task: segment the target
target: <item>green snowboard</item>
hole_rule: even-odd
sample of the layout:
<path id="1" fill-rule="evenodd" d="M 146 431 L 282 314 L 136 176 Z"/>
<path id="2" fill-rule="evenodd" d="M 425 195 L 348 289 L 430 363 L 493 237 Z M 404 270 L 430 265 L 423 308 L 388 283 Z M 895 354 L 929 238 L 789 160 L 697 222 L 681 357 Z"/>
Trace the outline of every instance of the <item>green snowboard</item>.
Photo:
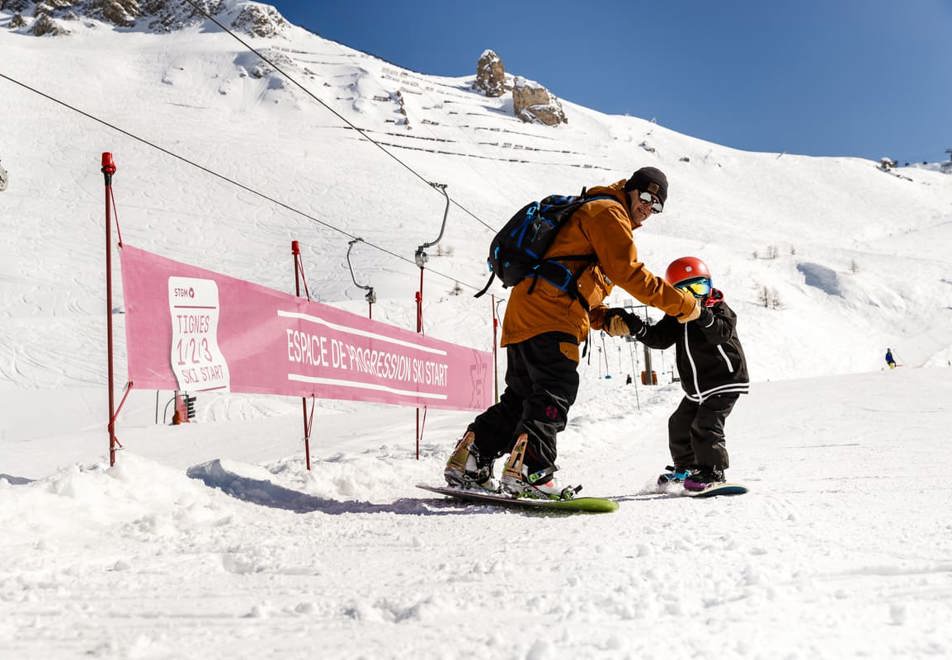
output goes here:
<path id="1" fill-rule="evenodd" d="M 453 488 L 449 486 L 432 486 L 418 483 L 418 488 L 473 503 L 478 503 L 505 507 L 574 513 L 578 512 L 591 513 L 604 513 L 616 511 L 619 503 L 610 499 L 590 497 L 584 497 L 562 500 L 548 500 L 528 498 L 518 498 L 503 494 L 482 490 Z"/>

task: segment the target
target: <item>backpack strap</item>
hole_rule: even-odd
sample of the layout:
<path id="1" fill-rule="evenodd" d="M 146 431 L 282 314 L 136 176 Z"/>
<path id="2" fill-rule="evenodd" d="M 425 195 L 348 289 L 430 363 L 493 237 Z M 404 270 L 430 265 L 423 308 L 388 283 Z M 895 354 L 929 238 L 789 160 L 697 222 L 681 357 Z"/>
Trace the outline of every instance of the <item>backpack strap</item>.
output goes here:
<path id="1" fill-rule="evenodd" d="M 533 281 L 527 293 L 531 294 L 534 290 L 539 277 L 541 277 L 566 293 L 580 304 L 586 312 L 590 311 L 590 307 L 584 299 L 578 294 L 575 284 L 588 265 L 595 262 L 596 258 L 594 254 L 587 254 L 583 255 L 562 255 L 554 257 L 544 257 L 539 259 L 532 275 Z M 619 201 L 612 195 L 595 195 L 587 197 L 587 189 L 583 187 L 580 197 L 582 197 L 578 206 L 572 213 L 576 211 L 585 203 L 600 199 L 609 199 Z M 479 298 L 485 294 L 496 277 L 496 273 L 492 272 L 484 287 L 472 297 Z M 582 266 L 573 272 L 560 262 L 564 261 L 583 261 Z M 544 269 L 548 272 L 548 276 L 543 270 Z"/>
<path id="2" fill-rule="evenodd" d="M 563 255 L 548 257 L 543 257 L 540 261 L 544 263 L 547 262 L 572 261 L 578 261 L 582 260 L 590 262 L 595 262 L 595 255 L 590 253 L 582 255 Z M 572 215 L 580 209 L 582 205 L 588 202 L 603 199 L 608 199 L 618 201 L 614 196 L 608 195 L 597 195 L 586 197 L 586 189 L 583 187 L 580 201 L 578 206 L 572 213 Z M 580 275 L 580 271 L 576 276 Z"/>
<path id="3" fill-rule="evenodd" d="M 482 289 L 473 296 L 474 298 L 478 298 L 484 295 L 490 287 L 496 276 L 494 272 L 491 272 L 490 276 L 485 285 Z"/>
<path id="4" fill-rule="evenodd" d="M 576 284 L 578 279 L 589 265 L 597 261 L 595 254 L 586 254 L 584 255 L 562 255 L 543 258 L 537 268 L 537 275 L 542 277 L 577 301 L 586 312 L 590 312 L 590 307 L 585 299 L 578 293 Z M 619 202 L 613 195 L 594 195 L 586 198 L 586 189 L 582 188 L 582 194 L 583 198 L 573 214 L 585 203 L 601 199 L 608 199 Z M 564 265 L 562 261 L 583 261 L 582 265 L 573 272 Z M 561 269 L 557 273 L 553 273 L 551 266 L 556 266 Z M 551 275 L 547 278 L 542 268 L 547 268 Z M 534 288 L 536 282 L 534 281 L 529 292 Z M 564 277 L 564 273 L 568 273 L 568 277 Z"/>

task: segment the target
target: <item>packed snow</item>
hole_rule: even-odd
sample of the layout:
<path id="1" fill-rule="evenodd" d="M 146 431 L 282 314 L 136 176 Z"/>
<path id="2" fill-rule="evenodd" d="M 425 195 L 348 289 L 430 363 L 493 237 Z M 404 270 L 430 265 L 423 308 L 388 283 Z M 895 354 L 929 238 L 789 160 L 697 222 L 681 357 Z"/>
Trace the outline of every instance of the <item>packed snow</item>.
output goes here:
<path id="1" fill-rule="evenodd" d="M 277 206 L 0 78 L 0 159 L 10 178 L 0 197 L 0 530 L 0 658 L 639 658 L 662 655 L 719 658 L 943 657 L 952 655 L 952 487 L 942 478 L 952 456 L 948 427 L 952 417 L 952 179 L 937 167 L 881 171 L 873 160 L 742 152 L 679 134 L 639 118 L 610 116 L 561 100 L 570 123 L 553 128 L 512 118 L 511 97 L 486 98 L 470 90 L 473 77 L 446 78 L 412 72 L 291 26 L 278 39 L 249 38 L 322 100 L 418 173 L 410 172 L 225 34 L 197 26 L 159 35 L 83 20 L 70 23 L 71 35 L 37 38 L 20 31 L 0 30 L 1 72 L 311 216 Z M 668 460 L 666 420 L 681 398 L 671 353 L 653 352 L 659 387 L 640 385 L 644 350 L 619 339 L 593 336 L 580 368 L 583 385 L 559 444 L 562 479 L 621 503 L 615 514 L 564 516 L 464 505 L 414 488 L 417 482 L 440 484 L 443 463 L 473 413 L 428 411 L 417 461 L 414 409 L 341 402 L 318 402 L 310 473 L 305 468 L 299 400 L 235 394 L 199 396 L 196 423 L 170 427 L 167 392 L 133 390 L 117 422 L 123 449 L 111 469 L 107 459 L 103 191 L 98 156 L 113 151 L 119 170 L 113 182 L 124 241 L 158 254 L 285 291 L 294 291 L 290 241 L 299 239 L 312 296 L 362 315 L 368 308 L 345 260 L 350 239 L 355 277 L 378 292 L 373 317 L 406 329 L 415 327 L 416 247 L 438 236 L 445 199 L 425 181 L 445 183 L 452 200 L 445 237 L 430 253 L 424 289 L 426 334 L 488 351 L 492 343 L 492 301 L 469 295 L 486 280 L 485 252 L 493 231 L 528 200 L 618 180 L 645 164 L 662 168 L 671 180 L 668 206 L 635 234 L 640 254 L 652 272 L 685 253 L 705 258 L 735 312 L 754 383 L 728 420 L 729 478 L 751 488 L 747 496 L 698 500 L 654 493 L 653 482 Z M 117 378 L 124 383 L 125 355 L 121 289 L 115 288 Z M 891 347 L 901 367 L 884 370 L 885 347 Z"/>

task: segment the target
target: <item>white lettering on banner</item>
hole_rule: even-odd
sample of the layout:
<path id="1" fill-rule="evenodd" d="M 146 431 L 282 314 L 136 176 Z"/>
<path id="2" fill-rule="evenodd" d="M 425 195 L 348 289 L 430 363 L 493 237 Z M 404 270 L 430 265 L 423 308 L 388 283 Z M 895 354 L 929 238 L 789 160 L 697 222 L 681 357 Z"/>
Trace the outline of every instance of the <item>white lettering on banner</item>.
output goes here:
<path id="1" fill-rule="evenodd" d="M 230 390 L 230 376 L 227 363 L 219 347 L 217 335 L 220 307 L 217 283 L 213 280 L 171 276 L 168 280 L 168 299 L 172 329 L 171 352 L 170 356 L 172 369 L 176 377 L 179 389 L 185 391 Z"/>
<path id="2" fill-rule="evenodd" d="M 313 315 L 301 313 L 276 310 L 279 317 L 299 319 L 322 325 L 339 332 L 360 336 L 410 348 L 439 355 L 446 356 L 447 354 L 445 350 L 440 349 L 412 342 L 401 340 L 371 332 L 334 323 Z"/>
<path id="3" fill-rule="evenodd" d="M 335 369 L 373 377 L 383 380 L 414 385 L 424 385 L 446 388 L 449 381 L 449 365 L 437 359 L 420 359 L 398 352 L 373 349 L 353 345 L 342 340 L 287 328 L 287 354 L 289 362 L 315 367 Z M 358 336 L 444 357 L 448 354 L 444 350 L 330 322 L 312 315 L 278 310 L 278 316 L 298 319 L 324 326 L 336 332 Z M 447 399 L 446 395 L 394 388 L 386 385 L 325 377 L 317 377 L 289 372 L 288 379 L 295 381 L 385 391 L 393 394 L 423 398 Z"/>
<path id="4" fill-rule="evenodd" d="M 401 390 L 383 385 L 327 378 L 313 377 L 296 374 L 289 374 L 288 379 L 292 381 L 320 384 L 354 388 L 387 392 L 393 394 L 423 399 L 447 400 L 448 396 L 444 394 L 419 392 L 407 390 Z"/>
<path id="5" fill-rule="evenodd" d="M 328 349 L 328 343 L 326 337 L 304 333 L 289 329 L 287 333 L 288 357 L 289 361 L 307 364 L 313 366 L 330 366 L 327 359 Z"/>

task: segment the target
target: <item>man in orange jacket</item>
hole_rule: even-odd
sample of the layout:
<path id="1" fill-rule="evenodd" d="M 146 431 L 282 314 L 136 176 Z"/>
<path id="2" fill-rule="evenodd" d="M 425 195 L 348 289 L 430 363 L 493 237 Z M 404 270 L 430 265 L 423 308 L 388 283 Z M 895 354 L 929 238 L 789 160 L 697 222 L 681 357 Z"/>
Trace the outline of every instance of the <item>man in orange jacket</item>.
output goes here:
<path id="1" fill-rule="evenodd" d="M 607 196 L 581 205 L 563 225 L 545 255 L 547 259 L 592 254 L 594 258 L 576 279 L 572 295 L 541 278 L 527 278 L 512 288 L 504 319 L 501 342 L 507 349 L 506 388 L 497 403 L 475 418 L 459 441 L 443 472 L 448 483 L 455 486 L 492 488 L 493 461 L 509 452 L 501 481 L 502 489 L 517 496 L 552 498 L 570 496 L 555 479 L 556 435 L 565 428 L 568 410 L 574 402 L 578 388 L 579 343 L 587 337 L 590 329 L 603 330 L 613 336 L 631 334 L 620 310 L 606 308 L 602 301 L 617 285 L 643 303 L 659 309 L 685 323 L 697 318 L 701 309 L 692 295 L 678 290 L 652 273 L 639 261 L 632 233 L 654 213 L 661 213 L 667 197 L 668 181 L 660 170 L 644 166 L 627 179 L 586 191 L 585 197 Z"/>

